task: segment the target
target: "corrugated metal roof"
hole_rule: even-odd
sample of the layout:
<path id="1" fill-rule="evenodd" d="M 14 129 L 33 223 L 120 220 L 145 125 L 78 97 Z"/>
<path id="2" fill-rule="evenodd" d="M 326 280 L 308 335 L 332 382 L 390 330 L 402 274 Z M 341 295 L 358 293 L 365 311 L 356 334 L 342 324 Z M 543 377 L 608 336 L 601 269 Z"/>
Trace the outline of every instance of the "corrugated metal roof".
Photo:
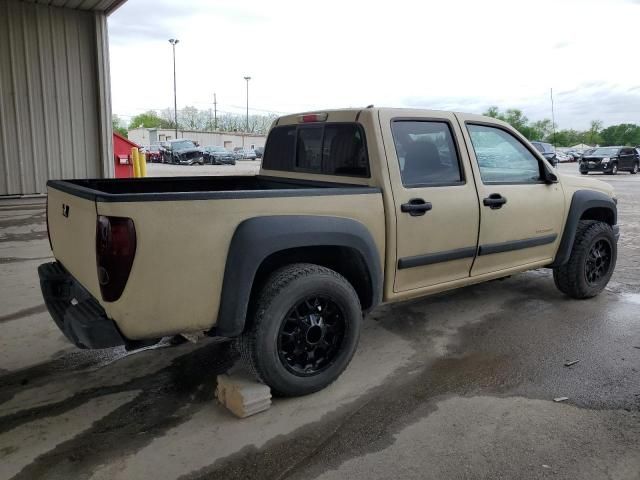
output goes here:
<path id="1" fill-rule="evenodd" d="M 112 12 L 127 1 L 125 0 L 21 0 L 30 3 L 36 3 L 44 5 L 66 8 L 104 12 L 108 14 Z"/>

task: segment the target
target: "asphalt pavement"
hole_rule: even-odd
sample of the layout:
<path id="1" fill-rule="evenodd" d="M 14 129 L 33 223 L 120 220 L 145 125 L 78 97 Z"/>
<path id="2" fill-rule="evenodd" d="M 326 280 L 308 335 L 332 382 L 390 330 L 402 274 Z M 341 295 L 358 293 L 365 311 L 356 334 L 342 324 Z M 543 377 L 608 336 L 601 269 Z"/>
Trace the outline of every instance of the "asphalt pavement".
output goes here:
<path id="1" fill-rule="evenodd" d="M 543 269 L 418 300 L 379 307 L 366 318 L 358 352 L 342 377 L 326 390 L 303 398 L 274 400 L 271 410 L 240 421 L 217 404 L 213 396 L 216 375 L 230 367 L 229 345 L 209 340 L 172 346 L 168 341 L 147 350 L 128 352 L 121 348 L 94 351 L 78 350 L 66 342 L 43 308 L 35 268 L 50 257 L 42 200 L 0 201 L 0 479 L 286 479 L 472 479 L 479 478 L 640 479 L 640 175 L 597 176 L 616 187 L 621 234 L 617 268 L 606 291 L 592 300 L 575 301 L 556 291 L 549 271 Z M 576 173 L 576 164 L 560 165 L 561 172 Z"/>

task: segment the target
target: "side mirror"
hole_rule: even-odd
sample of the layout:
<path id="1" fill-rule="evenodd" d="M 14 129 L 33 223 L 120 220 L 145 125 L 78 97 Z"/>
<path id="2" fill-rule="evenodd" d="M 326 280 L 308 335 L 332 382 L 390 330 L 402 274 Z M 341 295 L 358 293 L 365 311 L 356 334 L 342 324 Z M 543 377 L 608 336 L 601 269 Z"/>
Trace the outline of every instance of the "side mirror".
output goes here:
<path id="1" fill-rule="evenodd" d="M 545 169 L 544 178 L 545 183 L 548 184 L 558 183 L 558 178 L 556 174 Z"/>

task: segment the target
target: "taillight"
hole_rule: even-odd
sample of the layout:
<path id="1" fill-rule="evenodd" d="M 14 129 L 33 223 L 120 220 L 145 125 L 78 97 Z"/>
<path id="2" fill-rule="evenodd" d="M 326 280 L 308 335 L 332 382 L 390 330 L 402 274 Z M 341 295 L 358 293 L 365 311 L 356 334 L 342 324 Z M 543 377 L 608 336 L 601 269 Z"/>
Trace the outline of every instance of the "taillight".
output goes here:
<path id="1" fill-rule="evenodd" d="M 126 285 L 132 266 L 136 249 L 136 236 L 135 227 L 132 219 L 123 217 L 98 216 L 96 236 L 96 256 L 99 282 L 103 300 L 111 302 L 119 299 Z"/>
<path id="2" fill-rule="evenodd" d="M 323 122 L 327 120 L 328 114 L 325 112 L 321 113 L 315 113 L 299 115 L 298 118 L 298 122 L 301 123 L 319 122 Z"/>

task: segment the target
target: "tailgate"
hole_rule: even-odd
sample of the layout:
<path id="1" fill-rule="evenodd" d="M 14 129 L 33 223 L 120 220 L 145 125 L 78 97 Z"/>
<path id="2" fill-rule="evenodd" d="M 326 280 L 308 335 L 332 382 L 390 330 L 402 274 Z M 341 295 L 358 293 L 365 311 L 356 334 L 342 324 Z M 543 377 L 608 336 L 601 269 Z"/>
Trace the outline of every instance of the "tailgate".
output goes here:
<path id="1" fill-rule="evenodd" d="M 83 198 L 72 193 L 66 193 L 49 185 L 47 201 L 48 214 L 47 219 L 54 257 L 72 274 L 74 278 L 96 298 L 101 299 L 97 275 L 96 252 L 96 229 L 97 213 L 94 199 Z"/>

